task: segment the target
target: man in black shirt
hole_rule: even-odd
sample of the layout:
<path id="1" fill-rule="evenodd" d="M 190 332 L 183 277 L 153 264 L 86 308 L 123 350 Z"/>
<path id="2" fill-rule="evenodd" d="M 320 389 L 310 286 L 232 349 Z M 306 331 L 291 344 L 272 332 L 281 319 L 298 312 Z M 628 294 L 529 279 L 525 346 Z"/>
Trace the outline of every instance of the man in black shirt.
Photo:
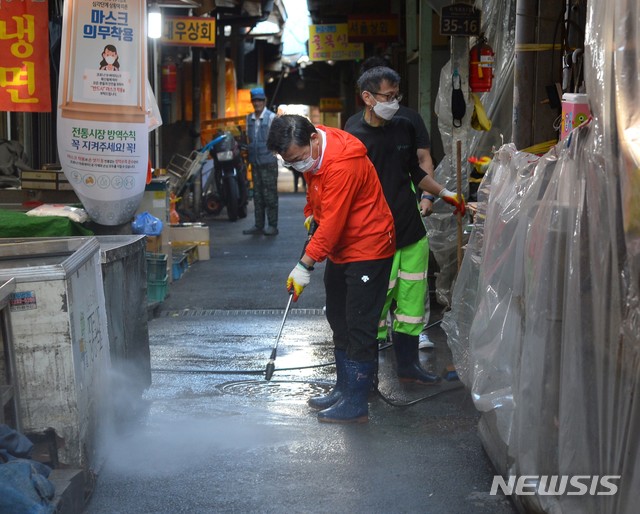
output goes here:
<path id="1" fill-rule="evenodd" d="M 420 365 L 418 355 L 418 337 L 424 326 L 425 298 L 427 285 L 428 243 L 421 216 L 426 214 L 428 200 L 425 196 L 438 196 L 464 213 L 464 201 L 458 203 L 457 196 L 440 185 L 421 168 L 418 161 L 415 129 L 409 120 L 396 115 L 401 97 L 399 93 L 400 76 L 393 70 L 386 67 L 374 67 L 363 73 L 358 82 L 365 108 L 359 115 L 351 117 L 344 128 L 363 142 L 378 174 L 385 196 L 393 215 L 396 232 L 396 250 L 385 307 L 381 317 L 380 329 L 378 335 L 380 339 L 386 338 L 386 315 L 393 301 L 395 305 L 392 337 L 396 354 L 398 376 L 401 381 L 425 384 L 432 384 L 440 381 L 440 377 L 426 372 Z M 416 200 L 416 187 L 424 192 L 419 206 Z"/>
<path id="2" fill-rule="evenodd" d="M 402 117 L 408 119 L 411 123 L 415 131 L 416 148 L 416 152 L 421 169 L 434 179 L 434 165 L 430 150 L 430 138 L 428 130 L 422 117 L 419 112 L 400 103 L 399 108 L 395 117 Z M 430 315 L 430 297 L 428 287 L 425 296 L 425 321 L 423 329 L 419 336 L 419 349 L 425 349 L 434 348 L 434 343 L 429 339 L 427 331 L 428 322 Z M 380 56 L 373 56 L 364 60 L 361 66 L 360 71 L 361 75 L 369 69 L 380 66 L 387 67 L 391 67 L 386 59 Z M 435 196 L 426 193 L 421 199 L 421 203 L 423 210 L 423 216 L 429 216 L 432 212 L 432 205 L 435 200 Z M 361 112 L 351 116 L 357 120 L 361 116 Z M 353 123 L 350 118 L 346 124 Z"/>

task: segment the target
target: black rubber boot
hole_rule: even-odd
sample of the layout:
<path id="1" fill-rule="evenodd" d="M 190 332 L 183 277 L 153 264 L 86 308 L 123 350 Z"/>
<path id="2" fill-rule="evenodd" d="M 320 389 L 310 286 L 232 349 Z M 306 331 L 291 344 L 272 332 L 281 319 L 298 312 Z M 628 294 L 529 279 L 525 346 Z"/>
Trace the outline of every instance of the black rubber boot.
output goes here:
<path id="1" fill-rule="evenodd" d="M 368 394 L 372 384 L 375 367 L 375 362 L 361 362 L 345 359 L 344 363 L 346 374 L 346 387 L 339 401 L 332 406 L 318 413 L 318 420 L 321 422 L 338 423 L 363 423 L 368 422 Z"/>
<path id="2" fill-rule="evenodd" d="M 344 350 L 335 349 L 334 351 L 336 367 L 336 383 L 332 389 L 328 394 L 319 396 L 313 397 L 308 400 L 308 405 L 315 409 L 325 409 L 336 403 L 342 396 L 343 392 L 346 387 L 346 373 L 344 367 L 344 362 L 346 359 L 346 351 Z"/>
<path id="3" fill-rule="evenodd" d="M 408 382 L 426 385 L 433 385 L 441 382 L 441 377 L 430 373 L 423 369 L 420 364 L 418 347 L 419 341 L 419 337 L 397 332 L 393 332 L 393 347 L 395 352 L 397 364 L 397 375 L 400 382 Z"/>

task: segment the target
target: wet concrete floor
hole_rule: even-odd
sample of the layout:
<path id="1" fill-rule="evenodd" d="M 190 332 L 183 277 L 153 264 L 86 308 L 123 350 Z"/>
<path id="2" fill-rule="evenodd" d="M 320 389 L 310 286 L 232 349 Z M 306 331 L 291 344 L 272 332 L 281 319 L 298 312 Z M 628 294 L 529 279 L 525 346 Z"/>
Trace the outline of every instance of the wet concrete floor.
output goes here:
<path id="1" fill-rule="evenodd" d="M 170 290 L 170 294 L 149 324 L 152 364 L 152 384 L 139 403 L 138 413 L 128 413 L 105 448 L 107 455 L 85 513 L 328 513 L 515 513 L 507 498 L 489 495 L 494 472 L 477 435 L 478 415 L 465 389 L 456 381 L 433 387 L 399 384 L 394 375 L 392 349 L 380 351 L 380 388 L 387 397 L 403 404 L 432 394 L 436 396 L 407 407 L 392 406 L 375 396 L 370 397 L 370 423 L 361 425 L 321 425 L 305 402 L 310 395 L 327 390 L 333 377 L 331 332 L 322 313 L 323 291 L 320 271 L 288 316 L 279 346 L 274 379 L 266 381 L 263 373 L 283 317 L 286 298 L 284 279 L 297 260 L 304 237 L 302 222 L 303 195 L 283 194 L 280 200 L 280 235 L 274 238 L 240 235 L 253 220 L 230 223 L 223 218 L 210 220 L 212 260 L 197 262 Z M 450 360 L 445 334 L 435 325 L 430 334 L 437 348 L 420 353 L 425 367 L 438 373 Z"/>

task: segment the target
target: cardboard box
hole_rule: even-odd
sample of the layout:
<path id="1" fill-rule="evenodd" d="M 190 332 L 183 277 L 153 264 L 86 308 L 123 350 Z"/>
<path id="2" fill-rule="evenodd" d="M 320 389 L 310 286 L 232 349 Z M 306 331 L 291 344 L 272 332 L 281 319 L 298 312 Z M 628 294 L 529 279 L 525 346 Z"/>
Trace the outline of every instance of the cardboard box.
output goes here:
<path id="1" fill-rule="evenodd" d="M 198 260 L 210 260 L 210 240 L 209 227 L 201 223 L 185 223 L 178 225 L 169 225 L 169 237 L 172 248 L 197 246 L 198 252 Z"/>

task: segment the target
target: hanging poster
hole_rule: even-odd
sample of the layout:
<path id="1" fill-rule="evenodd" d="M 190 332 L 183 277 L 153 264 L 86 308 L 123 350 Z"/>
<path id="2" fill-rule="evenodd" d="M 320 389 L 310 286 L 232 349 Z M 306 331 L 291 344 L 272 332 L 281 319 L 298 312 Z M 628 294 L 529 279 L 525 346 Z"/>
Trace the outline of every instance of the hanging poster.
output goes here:
<path id="1" fill-rule="evenodd" d="M 309 57 L 311 61 L 346 60 L 359 60 L 364 58 L 364 47 L 363 43 L 357 43 L 349 42 L 348 29 L 348 23 L 333 24 L 309 25 Z"/>
<path id="2" fill-rule="evenodd" d="M 132 220 L 144 193 L 148 161 L 148 138 L 147 119 L 149 107 L 146 101 L 146 37 L 145 0 L 102 1 L 98 0 L 66 0 L 64 6 L 60 70 L 58 117 L 58 151 L 63 170 L 90 217 L 101 225 L 119 225 Z"/>
<path id="3" fill-rule="evenodd" d="M 0 111 L 43 112 L 51 112 L 49 61 L 48 0 L 26 0 L 9 2 L 0 0 L 0 62 Z"/>

